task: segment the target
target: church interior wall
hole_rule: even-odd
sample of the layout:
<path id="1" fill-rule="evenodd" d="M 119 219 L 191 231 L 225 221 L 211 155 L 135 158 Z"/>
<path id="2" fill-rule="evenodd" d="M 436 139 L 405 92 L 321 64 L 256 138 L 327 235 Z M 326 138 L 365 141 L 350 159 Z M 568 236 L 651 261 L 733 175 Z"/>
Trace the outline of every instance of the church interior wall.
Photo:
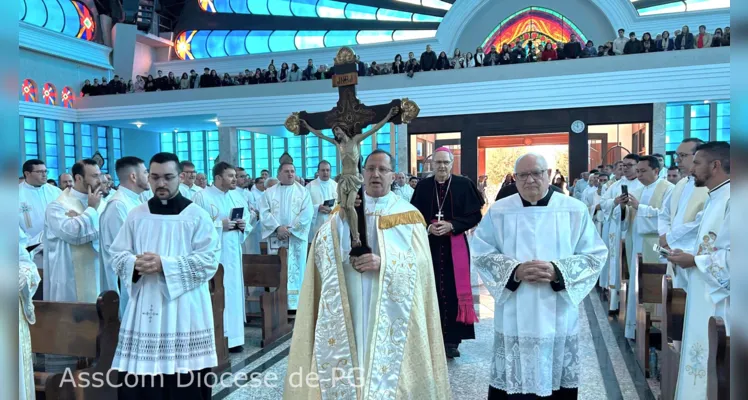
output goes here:
<path id="1" fill-rule="evenodd" d="M 136 129 L 122 129 L 122 138 L 123 154 L 130 156 L 134 156 L 142 159 L 147 163 L 154 154 L 160 152 L 160 148 L 159 133 Z"/>
<path id="2" fill-rule="evenodd" d="M 78 93 L 85 79 L 89 79 L 93 82 L 94 77 L 100 80 L 103 77 L 110 79 L 112 75 L 111 70 L 77 62 L 21 48 L 19 51 L 19 79 L 18 86 L 20 89 L 22 82 L 26 79 L 31 79 L 35 81 L 40 89 L 46 83 L 51 83 L 58 89 L 58 99 L 62 88 L 68 86 L 73 89 L 74 93 Z"/>

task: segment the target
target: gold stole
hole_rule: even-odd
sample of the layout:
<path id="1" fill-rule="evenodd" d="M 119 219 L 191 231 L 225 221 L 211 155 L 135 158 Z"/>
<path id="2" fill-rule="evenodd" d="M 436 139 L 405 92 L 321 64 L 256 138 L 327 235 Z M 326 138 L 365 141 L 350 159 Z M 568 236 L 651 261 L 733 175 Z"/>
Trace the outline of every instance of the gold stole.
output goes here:
<path id="1" fill-rule="evenodd" d="M 644 263 L 659 263 L 659 254 L 653 250 L 653 245 L 659 243 L 659 235 L 656 233 L 642 235 L 642 258 Z M 633 230 L 633 224 L 638 211 L 627 205 L 627 212 L 626 223 L 630 225 L 626 237 L 626 256 L 628 260 L 632 260 L 634 255 L 632 254 L 633 248 L 633 237 L 635 233 Z M 671 185 L 667 180 L 660 179 L 650 200 L 648 205 L 655 208 L 661 208 L 666 190 Z M 641 192 L 637 191 L 638 195 L 637 198 L 639 201 L 645 189 L 643 186 Z"/>
<path id="2" fill-rule="evenodd" d="M 708 196 L 708 191 L 706 187 L 696 187 L 692 193 L 687 205 L 683 221 L 685 223 L 691 222 L 695 220 L 697 214 L 703 209 Z M 688 182 L 688 178 L 682 178 L 675 187 L 671 196 L 670 215 L 671 223 L 675 219 L 680 201 L 682 195 Z"/>
<path id="3" fill-rule="evenodd" d="M 93 243 L 87 243 L 80 245 L 74 245 L 70 244 L 76 289 L 77 302 L 95 302 L 98 296 L 98 283 L 96 280 L 96 265 L 97 253 L 93 247 Z M 67 188 L 60 196 L 57 200 L 70 211 L 71 210 L 82 216 L 86 208 L 85 208 L 81 202 L 70 194 L 70 188 Z"/>

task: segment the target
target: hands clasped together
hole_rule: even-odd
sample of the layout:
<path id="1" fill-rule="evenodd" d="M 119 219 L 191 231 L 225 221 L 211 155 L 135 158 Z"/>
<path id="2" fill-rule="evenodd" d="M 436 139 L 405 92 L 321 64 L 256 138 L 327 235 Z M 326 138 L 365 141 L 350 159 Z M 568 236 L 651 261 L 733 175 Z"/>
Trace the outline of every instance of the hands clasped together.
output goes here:
<path id="1" fill-rule="evenodd" d="M 444 221 L 439 221 L 430 225 L 427 229 L 428 233 L 432 235 L 439 236 L 444 236 L 450 234 L 453 230 L 453 226 L 450 222 Z"/>
<path id="2" fill-rule="evenodd" d="M 141 276 L 142 275 L 147 275 L 159 273 L 163 272 L 163 268 L 160 256 L 154 253 L 146 252 L 144 254 L 136 256 L 135 266 L 135 270 L 139 272 Z"/>
<path id="3" fill-rule="evenodd" d="M 532 283 L 545 283 L 556 282 L 558 279 L 554 266 L 549 262 L 535 260 L 522 263 L 517 267 L 515 274 L 515 279 L 519 281 L 524 281 Z"/>

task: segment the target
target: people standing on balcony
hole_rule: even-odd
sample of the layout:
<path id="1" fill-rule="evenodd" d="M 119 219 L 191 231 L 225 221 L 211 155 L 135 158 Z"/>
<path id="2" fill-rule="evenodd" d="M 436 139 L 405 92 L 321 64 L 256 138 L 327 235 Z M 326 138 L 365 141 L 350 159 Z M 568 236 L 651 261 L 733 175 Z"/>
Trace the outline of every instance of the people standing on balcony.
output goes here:
<path id="1" fill-rule="evenodd" d="M 566 59 L 566 55 L 564 50 L 565 44 L 562 42 L 557 42 L 556 45 L 557 60 L 564 60 Z"/>
<path id="2" fill-rule="evenodd" d="M 631 32 L 629 35 L 629 42 L 625 45 L 624 50 L 624 54 L 639 54 L 644 52 L 644 47 L 641 41 L 636 38 L 635 32 Z"/>
<path id="3" fill-rule="evenodd" d="M 526 48 L 527 55 L 526 62 L 537 62 L 538 58 L 537 50 L 534 45 L 534 43 L 532 40 L 528 40 L 527 45 L 527 50 Z"/>
<path id="4" fill-rule="evenodd" d="M 397 54 L 394 59 L 394 60 L 392 64 L 392 73 L 395 74 L 404 73 L 405 71 L 405 65 L 402 60 L 401 54 Z"/>
<path id="5" fill-rule="evenodd" d="M 127 85 L 127 93 L 134 93 L 134 87 L 132 79 L 129 79 Z"/>
<path id="6" fill-rule="evenodd" d="M 557 60 L 557 54 L 555 50 L 554 50 L 551 42 L 547 42 L 545 45 L 543 52 L 541 54 L 541 61 L 550 61 Z"/>
<path id="7" fill-rule="evenodd" d="M 325 74 L 327 70 L 326 66 L 325 64 L 321 64 L 313 76 L 314 79 L 318 80 L 322 80 L 326 79 Z"/>
<path id="8" fill-rule="evenodd" d="M 641 42 L 642 44 L 643 52 L 646 53 L 655 52 L 657 51 L 655 42 L 652 38 L 650 33 L 648 32 L 647 32 L 643 34 Z"/>
<path id="9" fill-rule="evenodd" d="M 712 39 L 710 47 L 719 47 L 723 46 L 723 32 L 721 28 L 717 28 L 712 36 Z"/>
<path id="10" fill-rule="evenodd" d="M 616 55 L 623 55 L 624 53 L 624 49 L 629 40 L 626 39 L 624 35 L 626 31 L 622 28 L 618 30 L 618 37 L 614 40 L 613 45 L 613 50 L 615 54 Z"/>
<path id="11" fill-rule="evenodd" d="M 206 67 L 205 69 L 204 67 L 204 72 L 200 77 L 199 82 L 198 84 L 200 88 L 212 87 L 211 84 L 212 83 L 210 75 L 210 69 Z"/>
<path id="12" fill-rule="evenodd" d="M 523 46 L 521 41 L 517 40 L 511 54 L 512 63 L 514 64 L 521 63 L 525 63 L 527 56 L 527 52 Z"/>
<path id="13" fill-rule="evenodd" d="M 128 86 L 124 79 L 124 77 L 120 77 L 119 82 L 119 92 L 117 93 L 124 94 L 128 93 Z"/>
<path id="14" fill-rule="evenodd" d="M 216 70 L 212 69 L 210 73 L 210 77 L 212 86 L 210 87 L 220 87 L 221 85 L 221 79 L 217 73 Z"/>
<path id="15" fill-rule="evenodd" d="M 465 68 L 468 68 L 475 67 L 475 60 L 472 53 L 471 52 L 467 52 L 465 56 Z"/>
<path id="16" fill-rule="evenodd" d="M 179 81 L 179 89 L 181 90 L 185 90 L 190 88 L 190 79 L 189 75 L 185 72 L 186 73 L 183 73 Z"/>
<path id="17" fill-rule="evenodd" d="M 288 80 L 289 82 L 293 82 L 300 81 L 301 79 L 301 71 L 296 63 L 292 63 L 288 76 Z"/>
<path id="18" fill-rule="evenodd" d="M 612 56 L 616 55 L 613 48 L 614 46 L 613 42 L 610 42 L 610 41 L 605 44 L 605 55 L 608 56 Z"/>
<path id="19" fill-rule="evenodd" d="M 695 40 L 695 47 L 699 49 L 711 47 L 712 39 L 712 35 L 706 32 L 706 25 L 699 25 L 699 32 Z"/>
<path id="20" fill-rule="evenodd" d="M 673 51 L 675 48 L 674 42 L 670 35 L 669 31 L 664 31 L 661 36 L 663 36 L 657 42 L 656 51 Z"/>
<path id="21" fill-rule="evenodd" d="M 228 73 L 224 73 L 223 77 L 221 81 L 221 85 L 219 86 L 233 86 L 234 84 L 233 78 Z"/>
<path id="22" fill-rule="evenodd" d="M 422 53 L 420 60 L 420 66 L 423 71 L 428 71 L 436 69 L 437 59 L 436 53 L 432 49 L 430 45 L 426 45 L 426 51 Z"/>
<path id="23" fill-rule="evenodd" d="M 476 68 L 484 65 L 485 52 L 484 54 L 483 49 L 480 45 L 476 48 L 476 52 L 474 56 L 475 64 Z"/>
<path id="24" fill-rule="evenodd" d="M 360 59 L 360 55 L 356 55 L 357 71 L 357 73 L 359 77 L 366 76 L 367 72 L 367 68 L 365 63 Z"/>
<path id="25" fill-rule="evenodd" d="M 409 53 L 409 58 L 408 62 L 405 67 L 406 73 L 409 77 L 413 77 L 415 73 L 420 71 L 420 66 L 414 56 L 412 52 Z"/>
<path id="26" fill-rule="evenodd" d="M 163 75 L 163 71 L 159 70 L 157 72 L 157 76 L 154 80 L 157 92 L 159 90 L 168 90 L 164 88 L 167 86 L 167 80 L 165 76 Z"/>
<path id="27" fill-rule="evenodd" d="M 694 49 L 694 36 L 690 32 L 689 28 L 686 24 L 683 28 L 681 32 L 676 34 L 675 45 L 675 50 L 688 49 Z"/>
<path id="28" fill-rule="evenodd" d="M 238 75 L 235 79 L 235 84 L 238 85 L 244 85 L 246 82 L 246 77 L 243 72 L 240 71 Z"/>
<path id="29" fill-rule="evenodd" d="M 730 28 L 729 26 L 724 28 L 724 33 L 722 41 L 722 46 L 730 46 Z"/>
<path id="30" fill-rule="evenodd" d="M 164 90 L 177 90 L 179 87 L 179 80 L 178 80 L 173 72 L 169 72 L 167 80 L 168 87 L 165 89 L 161 89 Z"/>
<path id="31" fill-rule="evenodd" d="M 485 57 L 483 61 L 483 66 L 488 66 L 499 65 L 500 63 L 499 61 L 501 57 L 500 56 L 496 49 L 496 46 L 491 46 L 491 50 L 489 52 Z"/>
<path id="32" fill-rule="evenodd" d="M 582 47 L 577 38 L 576 34 L 571 33 L 570 37 L 570 41 L 564 45 L 564 52 L 567 59 L 576 59 L 582 56 Z"/>
<path id="33" fill-rule="evenodd" d="M 509 44 L 503 44 L 502 49 L 502 50 L 499 54 L 498 66 L 499 65 L 503 65 L 510 64 L 512 63 L 511 50 Z"/>
<path id="34" fill-rule="evenodd" d="M 140 93 L 145 91 L 145 82 L 144 78 L 140 75 L 136 75 L 136 80 L 134 86 L 134 92 L 136 93 Z"/>
<path id="35" fill-rule="evenodd" d="M 262 74 L 262 70 L 258 67 L 255 71 L 254 75 L 251 76 L 249 80 L 249 84 L 259 84 L 264 83 L 264 75 Z"/>
<path id="36" fill-rule="evenodd" d="M 80 91 L 81 97 L 85 97 L 90 96 L 92 95 L 93 87 L 93 85 L 91 85 L 90 80 L 86 79 Z"/>
<path id="37" fill-rule="evenodd" d="M 463 57 L 459 49 L 455 49 L 453 56 L 450 61 L 451 61 L 451 68 L 457 68 L 456 65 L 459 64 L 459 60 Z"/>
<path id="38" fill-rule="evenodd" d="M 284 62 L 283 62 L 281 66 L 281 70 L 279 74 L 279 81 L 282 82 L 288 82 L 288 78 L 289 68 L 288 63 Z"/>
<path id="39" fill-rule="evenodd" d="M 589 40 L 588 40 L 581 56 L 583 58 L 596 57 L 598 53 L 598 52 L 594 45 L 593 41 Z"/>
<path id="40" fill-rule="evenodd" d="M 265 79 L 266 83 L 277 83 L 279 82 L 278 73 L 275 66 L 271 63 L 268 67 L 268 70 L 265 75 Z"/>
<path id="41" fill-rule="evenodd" d="M 377 61 L 372 61 L 367 73 L 367 76 L 371 76 L 380 75 L 380 72 L 379 67 L 376 62 Z"/>
<path id="42" fill-rule="evenodd" d="M 189 79 L 188 88 L 191 89 L 195 89 L 199 87 L 199 76 L 193 68 L 190 72 Z"/>
<path id="43" fill-rule="evenodd" d="M 439 55 L 434 69 L 439 70 L 446 70 L 450 69 L 451 64 L 450 59 L 449 59 L 444 51 L 442 51 Z"/>
<path id="44" fill-rule="evenodd" d="M 157 91 L 156 83 L 152 75 L 148 75 L 148 77 L 145 83 L 144 88 L 145 92 L 153 92 Z"/>
<path id="45" fill-rule="evenodd" d="M 315 69 L 314 64 L 312 59 L 308 59 L 308 64 L 307 66 L 302 73 L 302 80 L 313 80 L 314 78 Z"/>

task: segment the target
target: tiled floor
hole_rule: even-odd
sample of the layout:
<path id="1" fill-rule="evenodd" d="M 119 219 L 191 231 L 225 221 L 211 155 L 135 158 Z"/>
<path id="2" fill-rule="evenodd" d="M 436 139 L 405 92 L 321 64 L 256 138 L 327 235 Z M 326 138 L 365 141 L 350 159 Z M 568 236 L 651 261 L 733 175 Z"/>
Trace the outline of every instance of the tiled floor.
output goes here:
<path id="1" fill-rule="evenodd" d="M 628 343 L 622 337 L 622 332 L 615 332 L 617 322 L 611 320 L 595 291 L 580 305 L 579 318 L 579 331 L 581 358 L 579 398 L 583 400 L 617 399 L 630 400 L 655 400 L 659 394 L 659 386 L 656 380 L 646 381 L 636 365 Z M 281 399 L 290 343 L 290 335 L 265 350 L 259 348 L 259 327 L 246 327 L 247 340 L 244 353 L 231 355 L 233 378 L 225 379 L 224 386 L 214 388 L 214 400 L 260 399 Z M 460 347 L 462 356 L 448 362 L 449 376 L 453 399 L 477 400 L 486 399 L 491 361 L 491 352 L 485 350 L 493 346 L 493 300 L 483 288 L 476 306 L 481 322 L 476 325 L 476 340 L 466 341 Z"/>

